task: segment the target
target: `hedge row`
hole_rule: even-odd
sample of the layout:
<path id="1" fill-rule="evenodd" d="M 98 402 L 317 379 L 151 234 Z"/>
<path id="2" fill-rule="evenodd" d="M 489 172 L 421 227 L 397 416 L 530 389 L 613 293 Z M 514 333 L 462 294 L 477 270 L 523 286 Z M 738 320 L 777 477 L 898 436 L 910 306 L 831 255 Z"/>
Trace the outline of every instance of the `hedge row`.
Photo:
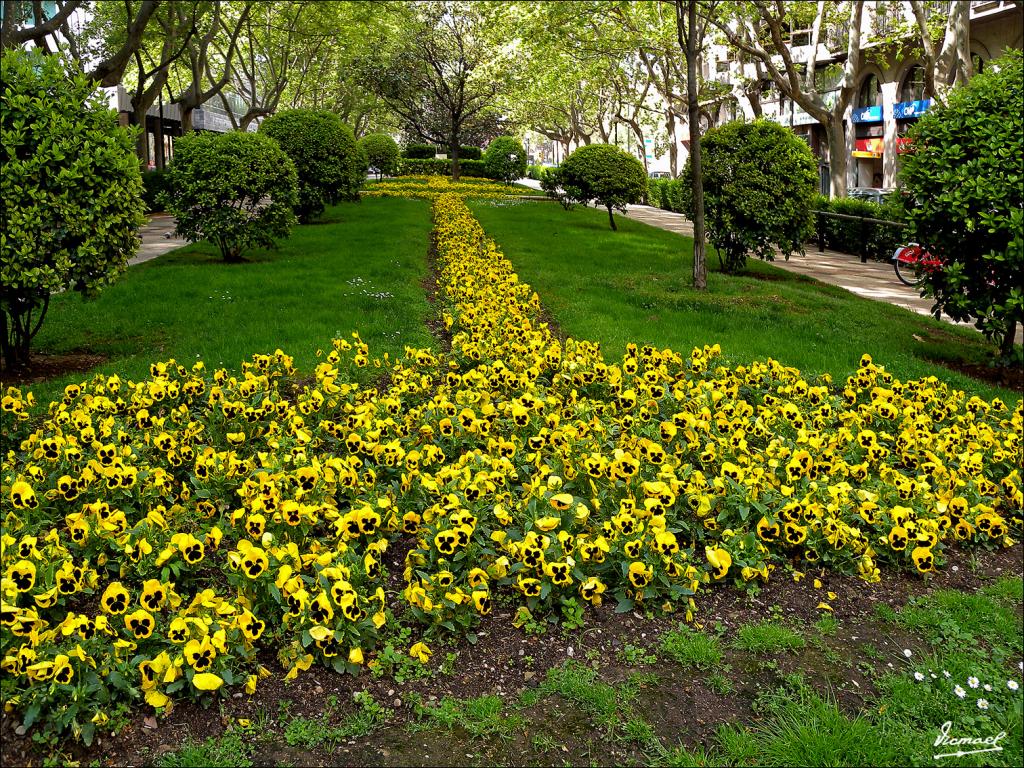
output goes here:
<path id="1" fill-rule="evenodd" d="M 417 159 L 409 158 L 402 158 L 399 163 L 399 175 L 451 175 L 451 160 L 429 158 Z M 479 178 L 490 178 L 485 169 L 484 160 L 459 160 L 460 172 L 463 176 Z"/>
<path id="2" fill-rule="evenodd" d="M 445 154 L 448 150 L 433 145 L 425 144 L 409 144 L 402 151 L 402 157 L 410 159 L 434 159 L 437 153 Z M 478 147 L 460 145 L 460 158 L 468 160 L 481 160 L 484 151 Z"/>
<path id="3" fill-rule="evenodd" d="M 678 213 L 684 213 L 686 201 L 689 195 L 689 191 L 681 179 L 648 179 L 648 204 L 652 206 Z"/>
<path id="4" fill-rule="evenodd" d="M 907 237 L 904 228 L 854 220 L 846 220 L 823 216 L 815 216 L 815 240 L 820 235 L 825 247 L 842 252 L 860 255 L 863 247 L 869 259 L 879 261 L 889 260 L 898 246 L 906 242 Z M 882 204 L 851 198 L 838 198 L 832 199 L 819 195 L 813 204 L 814 210 L 898 222 L 904 221 L 897 199 Z"/>

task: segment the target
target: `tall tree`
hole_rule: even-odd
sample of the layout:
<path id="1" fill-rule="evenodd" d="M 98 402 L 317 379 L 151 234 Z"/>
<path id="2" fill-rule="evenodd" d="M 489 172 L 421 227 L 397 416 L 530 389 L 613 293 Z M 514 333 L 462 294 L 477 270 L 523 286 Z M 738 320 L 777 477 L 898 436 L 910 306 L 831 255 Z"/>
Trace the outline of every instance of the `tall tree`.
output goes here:
<path id="1" fill-rule="evenodd" d="M 459 177 L 459 149 L 466 136 L 476 131 L 491 132 L 487 129 L 496 122 L 496 98 L 504 87 L 498 68 L 503 54 L 490 32 L 491 9 L 479 4 L 443 1 L 419 4 L 411 8 L 414 15 L 403 36 L 395 41 L 381 56 L 369 57 L 361 63 L 362 81 L 396 113 L 407 130 L 423 140 L 448 148 L 454 179 Z"/>
<path id="2" fill-rule="evenodd" d="M 187 40 L 182 77 L 180 76 L 171 102 L 178 105 L 181 117 L 181 128 L 184 133 L 191 132 L 193 112 L 221 92 L 232 80 L 237 52 L 237 39 L 251 12 L 252 1 L 230 3 L 225 0 L 214 0 L 212 12 L 205 15 L 204 28 Z M 227 40 L 227 52 L 220 55 L 214 43 Z"/>
<path id="3" fill-rule="evenodd" d="M 847 3 L 847 48 L 840 82 L 834 98 L 828 97 L 816 69 L 820 46 L 809 47 L 807 60 L 798 62 L 795 58 L 788 37 L 793 12 L 803 13 L 801 4 L 785 3 L 780 0 L 751 0 L 726 6 L 730 13 L 712 16 L 710 21 L 733 47 L 757 60 L 780 91 L 826 128 L 828 139 L 831 170 L 831 191 L 833 196 L 845 196 L 847 185 L 847 145 L 845 113 L 855 92 L 858 75 L 863 63 L 861 42 L 865 19 L 864 0 L 853 0 Z M 813 26 L 819 30 L 826 21 L 826 13 L 834 16 L 841 6 L 818 0 Z"/>
<path id="4" fill-rule="evenodd" d="M 687 67 L 687 100 L 689 135 L 689 159 L 691 167 L 691 181 L 693 236 L 693 283 L 696 290 L 707 290 L 707 282 L 704 199 L 703 188 L 698 67 L 703 46 L 703 41 L 711 8 L 706 8 L 704 13 L 699 13 L 699 0 L 676 0 L 675 5 L 679 45 L 683 52 Z"/>
<path id="5" fill-rule="evenodd" d="M 921 46 L 921 56 L 925 77 L 925 92 L 928 97 L 944 104 L 949 90 L 955 86 L 965 84 L 973 74 L 969 45 L 969 4 L 960 2 L 950 3 L 947 11 L 940 49 L 936 50 L 934 37 L 937 16 L 923 0 L 910 0 L 905 3 L 915 24 Z"/>
<path id="6" fill-rule="evenodd" d="M 27 3 L 22 0 L 3 0 L 3 20 L 0 26 L 0 43 L 4 49 L 31 43 L 47 52 L 65 54 L 87 77 L 105 87 L 116 86 L 133 63 L 135 54 L 144 43 L 145 34 L 155 13 L 161 4 L 161 0 L 124 0 L 120 3 L 99 3 L 82 0 L 55 0 L 53 14 L 47 18 L 44 4 L 38 0 Z M 76 13 L 79 9 L 89 14 L 84 24 L 75 24 Z M 50 39 L 55 43 L 57 50 L 50 51 Z"/>

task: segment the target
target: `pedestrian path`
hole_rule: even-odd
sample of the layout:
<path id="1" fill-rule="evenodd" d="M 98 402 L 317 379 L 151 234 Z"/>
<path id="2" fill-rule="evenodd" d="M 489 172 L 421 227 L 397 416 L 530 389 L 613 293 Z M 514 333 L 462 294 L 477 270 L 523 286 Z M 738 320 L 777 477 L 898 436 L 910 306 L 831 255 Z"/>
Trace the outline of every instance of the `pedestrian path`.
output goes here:
<path id="1" fill-rule="evenodd" d="M 141 245 L 135 256 L 129 259 L 128 264 L 130 266 L 151 260 L 169 251 L 187 244 L 186 240 L 174 236 L 175 221 L 173 217 L 167 214 L 150 214 L 146 224 L 140 229 Z"/>

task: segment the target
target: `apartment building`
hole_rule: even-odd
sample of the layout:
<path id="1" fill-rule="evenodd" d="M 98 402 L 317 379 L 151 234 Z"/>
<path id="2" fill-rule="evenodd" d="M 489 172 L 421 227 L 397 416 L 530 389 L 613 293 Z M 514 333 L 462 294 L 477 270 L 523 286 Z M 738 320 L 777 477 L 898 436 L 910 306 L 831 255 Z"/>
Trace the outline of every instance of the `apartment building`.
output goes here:
<path id="1" fill-rule="evenodd" d="M 865 8 L 868 16 L 855 95 L 845 113 L 847 144 L 847 187 L 895 188 L 901 153 L 908 147 L 907 134 L 915 121 L 933 105 L 925 95 L 925 73 L 909 36 L 904 47 L 879 51 L 879 38 L 899 28 L 896 13 L 909 13 L 905 6 L 871 1 Z M 705 77 L 733 86 L 734 99 L 719 110 L 718 121 L 741 117 L 753 119 L 759 108 L 762 116 L 788 126 L 805 139 L 818 159 L 822 194 L 829 193 L 831 167 L 828 142 L 823 125 L 785 96 L 768 79 L 750 86 L 757 76 L 754 64 L 742 61 L 724 45 L 712 46 L 705 67 Z M 969 42 L 973 73 L 983 71 L 990 60 L 998 57 L 1009 49 L 1021 49 L 1024 32 L 1024 4 L 1010 0 L 972 0 L 969 13 Z M 843 63 L 846 59 L 849 30 L 844 24 L 823 31 L 816 61 L 816 71 L 825 103 L 834 105 Z M 810 61 L 811 30 L 792 30 L 789 40 L 794 61 Z M 948 17 L 951 2 L 928 2 L 928 13 Z"/>

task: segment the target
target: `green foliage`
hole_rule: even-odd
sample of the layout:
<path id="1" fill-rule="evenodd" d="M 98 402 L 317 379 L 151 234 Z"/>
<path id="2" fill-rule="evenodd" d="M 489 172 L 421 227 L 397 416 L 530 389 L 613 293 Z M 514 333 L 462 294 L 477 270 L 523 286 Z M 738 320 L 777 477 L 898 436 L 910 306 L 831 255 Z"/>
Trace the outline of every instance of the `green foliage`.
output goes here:
<path id="1" fill-rule="evenodd" d="M 414 702 L 416 720 L 408 726 L 411 731 L 430 730 L 437 728 L 452 730 L 457 727 L 464 729 L 471 738 L 480 738 L 492 736 L 511 738 L 514 731 L 522 727 L 525 722 L 521 715 L 504 713 L 502 699 L 493 695 L 486 695 L 475 698 L 459 699 L 444 697 L 435 706 Z"/>
<path id="2" fill-rule="evenodd" d="M 826 248 L 861 256 L 862 250 L 870 260 L 888 261 L 899 246 L 908 241 L 903 227 L 840 219 L 824 216 L 815 216 L 816 235 L 821 237 Z M 813 210 L 844 214 L 897 222 L 902 222 L 902 211 L 899 204 L 889 201 L 879 204 L 872 201 L 852 198 L 838 198 L 830 199 L 821 195 L 815 195 L 812 205 Z"/>
<path id="3" fill-rule="evenodd" d="M 220 737 L 210 737 L 204 742 L 189 741 L 174 751 L 160 757 L 155 764 L 160 768 L 232 768 L 252 765 L 251 756 L 254 750 L 252 744 L 236 733 L 230 733 Z"/>
<path id="4" fill-rule="evenodd" d="M 539 181 L 542 177 L 542 176 L 548 169 L 540 165 L 527 165 L 526 177 L 533 180 Z"/>
<path id="5" fill-rule="evenodd" d="M 647 176 L 642 165 L 636 158 L 617 147 L 605 144 L 593 144 L 577 148 L 548 179 L 542 182 L 548 194 L 557 198 L 569 209 L 575 203 L 587 204 L 594 201 L 607 208 L 611 229 L 617 229 L 612 211 L 617 210 L 624 213 L 627 204 L 641 202 L 647 191 Z M 557 191 L 556 187 L 561 187 L 561 192 Z"/>
<path id="6" fill-rule="evenodd" d="M 331 725 L 329 712 L 316 719 L 299 717 L 293 718 L 284 728 L 284 738 L 288 745 L 301 747 L 305 749 L 314 749 L 325 744 L 329 749 L 333 749 L 342 741 L 365 736 L 371 733 L 376 727 L 385 722 L 391 717 L 392 711 L 375 700 L 371 693 L 363 691 L 354 694 L 354 700 L 357 706 L 356 710 L 345 717 L 336 725 Z"/>
<path id="7" fill-rule="evenodd" d="M 279 112 L 269 117 L 260 124 L 259 132 L 274 139 L 294 163 L 298 179 L 298 202 L 294 210 L 301 222 L 306 223 L 319 216 L 327 205 L 343 200 L 356 200 L 367 169 L 367 157 L 349 128 L 343 124 L 336 114 L 322 110 L 295 109 Z"/>
<path id="8" fill-rule="evenodd" d="M 59 59 L 17 49 L 2 53 L 0 128 L 2 177 L 0 219 L 3 223 L 0 239 L 0 337 L 5 365 L 14 368 L 28 363 L 30 341 L 40 327 L 51 294 L 71 290 L 91 295 L 115 280 L 139 245 L 137 231 L 143 220 L 142 184 L 131 131 L 118 126 L 117 117 L 87 79 L 66 72 Z"/>
<path id="9" fill-rule="evenodd" d="M 488 146 L 484 158 L 484 167 L 487 174 L 490 178 L 509 184 L 525 175 L 527 162 L 526 153 L 522 143 L 510 136 L 502 136 L 494 139 Z"/>
<path id="10" fill-rule="evenodd" d="M 459 147 L 459 155 L 461 159 L 472 160 L 479 160 L 483 158 L 483 151 L 480 147 L 463 145 Z"/>
<path id="11" fill-rule="evenodd" d="M 157 212 L 162 210 L 162 206 L 159 201 L 168 188 L 167 179 L 167 174 L 165 170 L 151 170 L 142 173 L 143 191 L 143 199 L 147 213 Z"/>
<path id="12" fill-rule="evenodd" d="M 434 145 L 424 144 L 408 144 L 402 151 L 402 157 L 409 159 L 428 159 L 433 160 L 437 153 L 437 149 Z"/>
<path id="13" fill-rule="evenodd" d="M 815 162 L 808 146 L 788 129 L 768 120 L 758 120 L 748 123 L 732 122 L 708 131 L 702 140 L 704 194 L 707 230 L 710 240 L 724 257 L 723 270 L 732 274 L 742 269 L 751 253 L 764 260 L 773 261 L 776 246 L 787 256 L 794 251 L 800 251 L 813 226 L 811 207 L 817 182 Z M 682 178 L 687 190 L 691 184 L 692 165 L 687 162 Z"/>
<path id="14" fill-rule="evenodd" d="M 698 669 L 710 669 L 719 665 L 722 661 L 723 655 L 720 641 L 717 637 L 698 632 L 684 624 L 680 624 L 676 630 L 668 631 L 662 636 L 661 645 L 661 652 L 673 659 L 678 663 L 688 667 L 694 667 Z"/>
<path id="15" fill-rule="evenodd" d="M 366 154 L 368 165 L 377 170 L 378 178 L 387 175 L 393 175 L 397 173 L 400 154 L 397 143 L 389 136 L 385 134 L 370 134 L 360 139 L 359 145 Z"/>
<path id="16" fill-rule="evenodd" d="M 652 206 L 677 213 L 683 213 L 687 211 L 690 188 L 682 179 L 648 179 L 648 204 Z"/>
<path id="17" fill-rule="evenodd" d="M 961 321 L 973 319 L 979 330 L 1002 347 L 1004 357 L 1011 351 L 1015 325 L 1024 322 L 1024 106 L 1024 70 L 1019 49 L 992 63 L 986 70 L 950 94 L 948 104 L 928 111 L 911 131 L 911 150 L 904 156 L 900 179 L 908 198 L 906 214 L 913 238 L 943 262 L 943 268 L 924 272 L 923 294 L 935 299 L 935 310 Z"/>
<path id="18" fill-rule="evenodd" d="M 737 638 L 734 643 L 735 648 L 758 654 L 772 653 L 778 651 L 794 650 L 804 647 L 805 641 L 801 635 L 786 626 L 764 622 L 757 624 L 750 624 L 740 627 Z"/>
<path id="19" fill-rule="evenodd" d="M 178 234 L 191 242 L 207 239 L 216 245 L 225 261 L 238 261 L 245 250 L 254 247 L 273 247 L 277 240 L 288 236 L 295 219 L 292 208 L 297 204 L 297 185 L 295 165 L 274 140 L 265 135 L 237 132 L 224 134 L 193 134 L 177 139 L 175 158 L 168 172 L 169 189 L 164 197 L 165 209 L 176 217 Z"/>
<path id="20" fill-rule="evenodd" d="M 882 729 L 861 716 L 849 718 L 840 711 L 833 700 L 823 698 L 810 691 L 803 691 L 796 697 L 786 697 L 763 723 L 748 731 L 750 738 L 728 739 L 733 748 L 742 745 L 747 752 L 748 764 L 771 766 L 805 765 L 809 766 L 870 765 L 900 765 L 904 757 L 901 744 Z"/>

